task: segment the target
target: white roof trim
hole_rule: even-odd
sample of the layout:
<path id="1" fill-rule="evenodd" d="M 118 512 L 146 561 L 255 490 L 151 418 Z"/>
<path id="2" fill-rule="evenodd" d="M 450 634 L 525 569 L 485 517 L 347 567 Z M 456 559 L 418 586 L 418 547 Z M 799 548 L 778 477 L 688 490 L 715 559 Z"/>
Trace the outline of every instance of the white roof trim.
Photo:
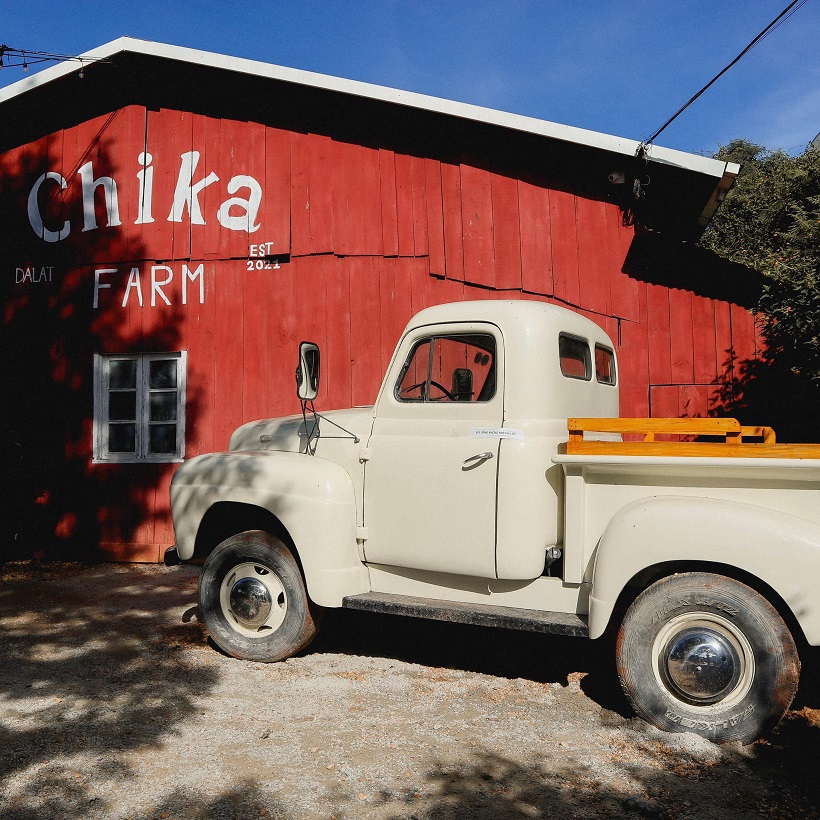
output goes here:
<path id="1" fill-rule="evenodd" d="M 184 47 L 125 37 L 121 37 L 81 55 L 86 63 L 128 52 L 195 64 L 401 105 L 542 136 L 627 156 L 635 156 L 639 145 L 637 141 L 474 105 L 296 69 Z M 724 187 L 730 187 L 737 173 L 737 166 L 702 156 L 652 145 L 648 153 L 651 161 L 670 165 L 723 180 Z M 0 90 L 0 103 L 20 95 L 79 70 L 78 63 L 66 61 L 46 69 Z"/>

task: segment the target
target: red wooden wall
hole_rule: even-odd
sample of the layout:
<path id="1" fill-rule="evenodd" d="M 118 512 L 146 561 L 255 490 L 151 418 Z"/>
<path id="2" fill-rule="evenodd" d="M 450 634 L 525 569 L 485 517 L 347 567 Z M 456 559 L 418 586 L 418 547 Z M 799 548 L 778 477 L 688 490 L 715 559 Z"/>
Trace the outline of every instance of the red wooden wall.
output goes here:
<path id="1" fill-rule="evenodd" d="M 432 304 L 463 299 L 527 298 L 567 305 L 599 323 L 618 344 L 622 415 L 709 415 L 721 380 L 730 375 L 733 361 L 754 357 L 757 344 L 752 315 L 738 306 L 632 278 L 621 270 L 634 237 L 616 206 L 496 173 L 478 162 L 450 162 L 338 141 L 327 135 L 307 134 L 178 111 L 128 107 L 0 155 L 4 220 L 13 227 L 1 240 L 5 269 L 53 267 L 51 281 L 6 284 L 6 333 L 35 318 L 43 330 L 32 340 L 76 418 L 65 427 L 63 452 L 52 454 L 56 462 L 68 464 L 93 495 L 52 490 L 44 503 L 55 505 L 50 520 L 59 537 L 95 537 L 112 556 L 155 561 L 173 540 L 166 496 L 174 465 L 91 465 L 91 354 L 184 349 L 188 351 L 187 456 L 224 448 L 233 429 L 247 420 L 297 411 L 293 378 L 295 350 L 300 339 L 319 341 L 324 354 L 322 408 L 371 403 L 400 331 L 415 311 Z M 193 224 L 188 207 L 179 222 L 169 220 L 184 153 L 199 152 L 193 184 L 217 175 L 196 197 L 204 224 Z M 94 180 L 106 176 L 115 180 L 121 225 L 109 225 L 102 189 L 94 189 L 96 227 L 85 231 L 80 168 L 91 161 Z M 45 172 L 56 172 L 67 182 L 44 181 L 37 202 L 48 230 L 56 231 L 69 220 L 67 238 L 47 243 L 33 231 L 26 212 L 33 184 Z M 140 221 L 140 154 L 148 151 L 154 173 L 149 222 Z M 254 179 L 262 193 L 259 211 L 227 200 L 248 197 L 247 176 Z M 151 268 L 160 283 L 172 274 L 151 306 Z M 184 270 L 196 271 L 201 263 L 203 280 L 188 281 L 183 304 Z M 247 217 L 244 230 L 219 224 L 222 218 Z"/>

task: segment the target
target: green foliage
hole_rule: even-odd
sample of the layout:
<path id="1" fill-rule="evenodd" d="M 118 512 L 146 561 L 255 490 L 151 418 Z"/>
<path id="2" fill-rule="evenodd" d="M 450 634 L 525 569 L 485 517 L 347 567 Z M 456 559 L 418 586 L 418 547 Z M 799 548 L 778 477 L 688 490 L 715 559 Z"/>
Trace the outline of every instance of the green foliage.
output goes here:
<path id="1" fill-rule="evenodd" d="M 701 240 L 702 245 L 727 258 L 755 269 L 767 277 L 757 313 L 768 346 L 768 357 L 804 380 L 820 384 L 820 206 L 820 149 L 810 148 L 795 158 L 780 151 L 772 152 L 745 140 L 735 140 L 718 151 L 717 158 L 741 163 L 743 167 L 737 182 Z"/>

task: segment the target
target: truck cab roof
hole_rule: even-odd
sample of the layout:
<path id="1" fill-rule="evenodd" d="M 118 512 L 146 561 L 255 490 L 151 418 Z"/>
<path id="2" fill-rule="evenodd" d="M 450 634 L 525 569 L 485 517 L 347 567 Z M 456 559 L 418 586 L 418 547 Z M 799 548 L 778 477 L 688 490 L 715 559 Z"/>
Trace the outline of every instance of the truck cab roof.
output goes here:
<path id="1" fill-rule="evenodd" d="M 407 325 L 402 338 L 423 336 L 427 328 L 449 328 L 462 324 L 474 326 L 479 323 L 496 326 L 503 340 L 504 415 L 506 419 L 520 418 L 560 419 L 564 430 L 567 417 L 577 415 L 580 409 L 592 416 L 617 416 L 619 408 L 617 377 L 613 342 L 603 329 L 589 319 L 561 306 L 526 300 L 481 300 L 432 306 L 417 313 Z"/>

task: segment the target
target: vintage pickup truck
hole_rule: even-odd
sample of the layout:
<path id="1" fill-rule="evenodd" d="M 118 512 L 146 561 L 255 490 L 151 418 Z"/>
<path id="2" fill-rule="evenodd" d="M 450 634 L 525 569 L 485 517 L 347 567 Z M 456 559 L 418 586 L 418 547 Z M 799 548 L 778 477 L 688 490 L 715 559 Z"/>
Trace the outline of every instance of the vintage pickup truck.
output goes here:
<path id="1" fill-rule="evenodd" d="M 612 340 L 591 321 L 560 307 L 524 301 L 485 301 L 442 305 L 425 309 L 411 320 L 399 341 L 374 406 L 321 413 L 313 411 L 319 376 L 319 348 L 303 342 L 296 380 L 302 415 L 249 423 L 234 431 L 229 452 L 201 455 L 180 466 L 170 488 L 176 541 L 165 563 L 204 558 L 199 587 L 200 609 L 211 637 L 228 655 L 271 662 L 296 654 L 314 638 L 321 608 L 351 608 L 592 638 L 615 635 L 616 665 L 622 687 L 638 714 L 664 730 L 696 732 L 716 741 L 752 741 L 783 716 L 796 692 L 800 666 L 797 646 L 820 645 L 820 446 L 777 444 L 771 429 L 743 427 L 732 419 L 618 419 L 618 369 Z"/>

